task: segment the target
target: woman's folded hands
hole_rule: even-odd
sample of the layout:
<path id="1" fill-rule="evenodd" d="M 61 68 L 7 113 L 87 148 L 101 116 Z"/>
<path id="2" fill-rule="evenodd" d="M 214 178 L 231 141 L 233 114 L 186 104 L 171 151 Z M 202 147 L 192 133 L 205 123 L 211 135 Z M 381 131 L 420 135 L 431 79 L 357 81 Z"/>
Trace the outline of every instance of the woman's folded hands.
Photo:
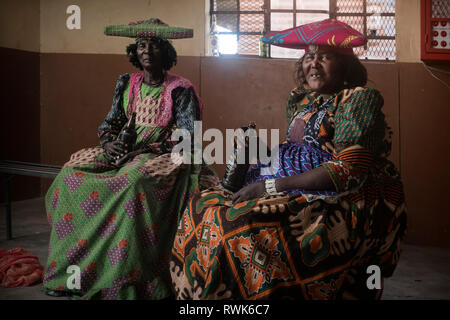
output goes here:
<path id="1" fill-rule="evenodd" d="M 114 141 L 108 142 L 103 145 L 103 148 L 108 156 L 112 159 L 122 158 L 127 152 L 124 143 L 121 141 L 116 140 Z"/>
<path id="2" fill-rule="evenodd" d="M 114 165 L 119 167 L 123 165 L 130 160 L 131 160 L 137 155 L 145 152 L 145 149 L 138 149 L 128 153 L 126 146 L 123 142 L 117 140 L 115 141 L 108 142 L 103 145 L 103 147 L 107 155 L 112 161 Z"/>

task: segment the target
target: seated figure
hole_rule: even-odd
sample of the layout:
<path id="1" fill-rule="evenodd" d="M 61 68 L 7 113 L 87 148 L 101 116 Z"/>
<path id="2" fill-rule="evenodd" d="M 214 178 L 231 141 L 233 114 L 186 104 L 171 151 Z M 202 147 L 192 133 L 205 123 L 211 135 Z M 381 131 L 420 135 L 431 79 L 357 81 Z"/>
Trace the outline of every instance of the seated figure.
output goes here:
<path id="1" fill-rule="evenodd" d="M 327 19 L 265 36 L 262 40 L 273 45 L 306 50 L 297 64 L 298 87 L 291 91 L 287 103 L 288 139 L 279 146 L 279 153 L 268 166 L 259 163 L 247 172 L 244 186 L 233 194 L 218 186 L 193 195 L 178 226 L 172 251 L 170 270 L 178 299 L 378 299 L 382 294 L 383 278 L 392 275 L 397 264 L 406 231 L 406 216 L 403 189 L 398 171 L 387 158 L 390 150 L 390 132 L 382 112 L 383 98 L 377 90 L 366 87 L 367 71 L 353 52 L 353 48 L 367 42 L 363 35 L 344 23 L 331 19 Z M 368 268 L 380 272 L 374 275 L 373 285 L 367 287 L 368 279 L 374 271 L 367 272 Z"/>
<path id="2" fill-rule="evenodd" d="M 141 69 L 144 73 L 123 74 L 117 80 L 112 107 L 98 131 L 101 146 L 81 150 L 73 154 L 51 186 L 46 196 L 46 206 L 49 221 L 52 226 L 48 258 L 43 287 L 49 295 L 68 295 L 89 299 L 161 299 L 173 296 L 170 274 L 168 270 L 170 253 L 178 220 L 184 210 L 190 195 L 197 191 L 217 184 L 218 180 L 214 172 L 206 166 L 199 164 L 185 164 L 180 161 L 172 161 L 171 151 L 175 144 L 170 138 L 175 129 L 184 129 L 193 134 L 194 121 L 202 119 L 202 103 L 190 81 L 168 71 L 177 61 L 176 51 L 167 39 L 192 37 L 192 29 L 171 27 L 156 18 L 120 26 L 105 27 L 105 34 L 136 38 L 136 42 L 126 47 L 131 64 Z M 136 140 L 132 148 L 116 138 L 132 116 L 134 112 Z M 79 287 L 69 279 L 71 265 L 80 271 Z"/>

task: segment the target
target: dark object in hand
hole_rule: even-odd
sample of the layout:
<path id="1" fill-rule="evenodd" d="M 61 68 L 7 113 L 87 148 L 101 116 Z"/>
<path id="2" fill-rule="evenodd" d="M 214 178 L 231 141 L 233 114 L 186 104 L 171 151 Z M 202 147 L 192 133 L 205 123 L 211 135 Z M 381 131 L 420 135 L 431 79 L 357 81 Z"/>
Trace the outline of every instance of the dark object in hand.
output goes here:
<path id="1" fill-rule="evenodd" d="M 133 112 L 131 117 L 127 123 L 125 125 L 120 132 L 118 136 L 117 141 L 120 141 L 123 145 L 125 153 L 128 154 L 134 150 L 135 145 L 137 137 L 136 129 L 135 126 L 136 116 L 136 112 Z M 121 160 L 122 156 L 118 156 L 114 159 L 116 160 L 116 164 L 117 166 L 119 162 L 124 162 L 122 161 Z"/>
<path id="2" fill-rule="evenodd" d="M 136 114 L 137 113 L 133 112 L 131 117 L 121 130 L 116 140 L 111 142 L 105 143 L 103 147 L 109 159 L 114 162 L 115 165 L 121 165 L 125 163 L 131 158 L 128 155 L 134 150 L 136 142 L 137 136 L 135 125 L 136 118 Z"/>
<path id="3" fill-rule="evenodd" d="M 235 143 L 234 151 L 231 157 L 227 162 L 225 173 L 221 183 L 224 188 L 232 192 L 235 192 L 241 189 L 245 181 L 246 174 L 249 168 L 250 164 L 249 154 L 248 137 L 245 137 L 245 146 L 241 146 Z M 243 152 L 245 153 L 245 162 L 242 164 L 238 164 L 238 153 Z M 255 129 L 256 126 L 255 123 L 251 123 L 246 127 L 242 127 L 245 133 L 249 129 Z"/>

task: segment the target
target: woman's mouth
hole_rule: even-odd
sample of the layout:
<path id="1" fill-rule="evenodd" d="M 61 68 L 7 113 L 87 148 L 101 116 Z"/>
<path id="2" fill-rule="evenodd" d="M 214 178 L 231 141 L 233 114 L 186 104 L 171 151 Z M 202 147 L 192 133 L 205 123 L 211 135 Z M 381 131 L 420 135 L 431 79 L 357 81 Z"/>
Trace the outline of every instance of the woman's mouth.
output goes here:
<path id="1" fill-rule="evenodd" d="M 317 79 L 321 79 L 322 77 L 323 76 L 319 73 L 312 73 L 311 72 L 310 77 L 315 80 Z"/>

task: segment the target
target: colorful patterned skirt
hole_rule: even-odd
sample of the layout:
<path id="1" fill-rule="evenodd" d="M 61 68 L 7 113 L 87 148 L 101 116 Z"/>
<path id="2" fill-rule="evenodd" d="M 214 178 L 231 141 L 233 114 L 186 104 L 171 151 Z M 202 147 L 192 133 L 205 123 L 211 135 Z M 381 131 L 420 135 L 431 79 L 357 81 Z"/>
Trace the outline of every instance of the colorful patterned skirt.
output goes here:
<path id="1" fill-rule="evenodd" d="M 74 154 L 54 181 L 46 196 L 46 205 L 49 222 L 52 227 L 46 271 L 44 281 L 44 289 L 63 292 L 86 299 L 162 299 L 173 295 L 168 267 L 170 252 L 178 219 L 186 205 L 189 195 L 203 187 L 214 185 L 218 181 L 213 172 L 204 172 L 199 179 L 201 167 L 176 164 L 171 161 L 170 153 L 159 155 L 148 153 L 139 155 L 119 169 L 110 167 L 107 162 L 102 149 L 98 147 L 82 150 Z M 75 281 L 73 270 L 79 270 L 79 282 Z"/>
<path id="2" fill-rule="evenodd" d="M 383 162 L 373 170 L 359 191 L 351 194 L 317 195 L 302 193 L 273 196 L 232 204 L 230 193 L 217 187 L 195 194 L 184 212 L 177 229 L 170 262 L 170 270 L 176 293 L 177 299 L 336 299 L 345 298 L 372 299 L 381 297 L 382 289 L 370 288 L 366 285 L 369 275 L 366 268 L 372 265 L 379 267 L 380 279 L 391 276 L 397 264 L 406 230 L 406 214 L 401 182 L 394 177 L 391 164 Z M 304 159 L 315 159 L 318 152 L 310 149 L 311 154 Z M 309 161 L 317 164 L 321 161 Z M 289 146 L 284 151 L 289 152 Z"/>

